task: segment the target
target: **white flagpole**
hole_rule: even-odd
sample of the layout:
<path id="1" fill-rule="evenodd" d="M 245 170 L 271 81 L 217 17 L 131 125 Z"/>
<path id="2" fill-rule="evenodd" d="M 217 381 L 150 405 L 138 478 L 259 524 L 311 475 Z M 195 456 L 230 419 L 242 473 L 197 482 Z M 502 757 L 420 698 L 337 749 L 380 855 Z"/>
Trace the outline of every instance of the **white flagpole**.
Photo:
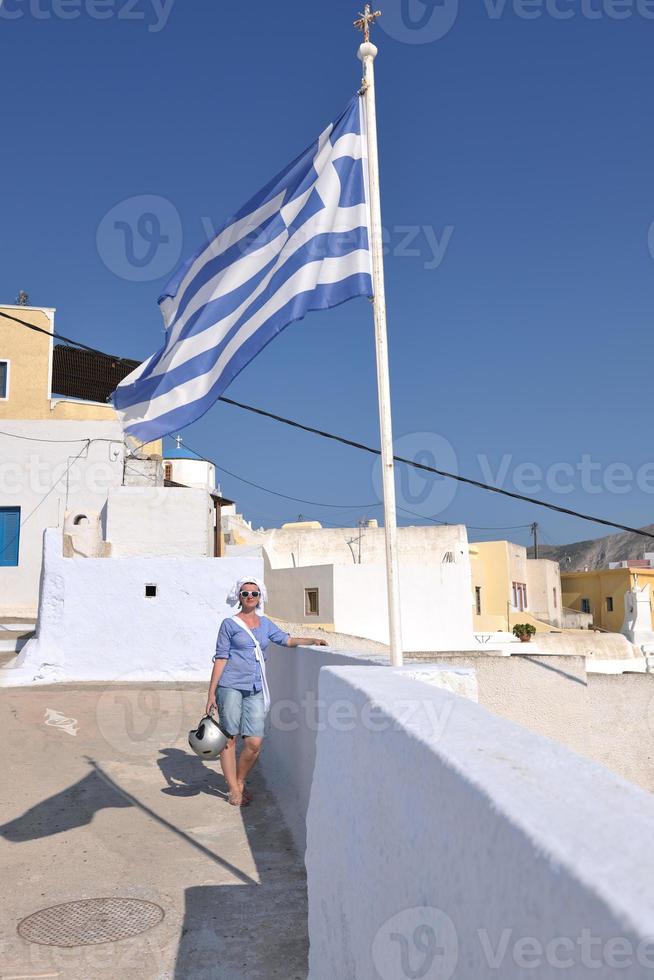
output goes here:
<path id="1" fill-rule="evenodd" d="M 362 94 L 365 104 L 367 139 L 368 177 L 370 204 L 372 272 L 374 297 L 374 315 L 383 489 L 390 649 L 391 665 L 401 666 L 403 662 L 395 493 L 390 391 L 382 242 L 381 210 L 379 180 L 374 79 L 374 59 L 377 54 L 377 47 L 369 41 L 369 26 L 377 15 L 371 12 L 370 4 L 366 4 L 362 19 L 355 24 L 364 30 L 364 41 L 357 50 L 364 67 L 364 76 Z"/>

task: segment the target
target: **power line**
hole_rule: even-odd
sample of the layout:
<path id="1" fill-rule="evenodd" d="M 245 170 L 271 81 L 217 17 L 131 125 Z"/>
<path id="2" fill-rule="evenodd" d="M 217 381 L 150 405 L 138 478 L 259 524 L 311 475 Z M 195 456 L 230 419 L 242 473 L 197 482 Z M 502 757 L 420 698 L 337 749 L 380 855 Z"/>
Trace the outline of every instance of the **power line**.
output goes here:
<path id="1" fill-rule="evenodd" d="M 0 431 L 0 436 L 4 436 L 21 440 L 34 442 L 58 444 L 78 444 L 84 442 L 101 442 L 114 443 L 123 441 L 117 438 L 113 439 L 102 437 L 72 439 L 48 439 L 25 436 L 20 434 Z"/>
<path id="2" fill-rule="evenodd" d="M 582 520 L 630 532 L 654 540 L 654 535 L 640 529 L 579 512 L 531 497 L 497 487 L 466 477 L 436 468 L 394 454 L 393 459 L 397 462 L 402 462 L 415 468 L 457 481 L 461 483 L 479 488 L 556 512 L 575 517 Z M 219 400 L 242 409 L 339 443 L 353 447 L 377 456 L 381 456 L 380 450 L 352 440 L 298 422 L 221 396 Z"/>
<path id="3" fill-rule="evenodd" d="M 423 464 L 394 454 L 393 459 L 397 462 L 402 462 L 414 468 L 450 479 L 504 496 L 593 523 L 630 532 L 654 540 L 654 534 L 630 526 L 589 515 L 531 497 L 497 487 L 466 477 Z M 335 434 L 327 432 L 255 407 L 244 404 L 221 395 L 218 400 L 250 412 L 296 428 L 377 456 L 381 456 L 380 450 Z M 34 330 L 76 345 L 90 352 L 116 360 L 129 360 L 124 358 L 115 357 L 54 332 L 47 331 L 19 318 L 3 313 L 1 315 Z M 211 461 L 194 451 L 199 458 Z M 320 506 L 320 505 L 298 499 L 298 501 Z"/>
<path id="4" fill-rule="evenodd" d="M 334 508 L 342 510 L 352 509 L 363 510 L 379 505 L 377 502 L 360 505 L 346 505 L 311 501 L 284 494 L 280 492 L 269 489 L 235 474 L 224 467 L 217 465 L 214 461 L 210 460 L 182 440 L 182 443 L 186 449 L 203 461 L 208 462 L 221 472 L 226 474 L 237 480 L 262 491 L 285 499 L 306 504 L 312 506 L 316 506 Z"/>
<path id="5" fill-rule="evenodd" d="M 11 320 L 24 326 L 36 332 L 43 334 L 52 338 L 62 340 L 67 343 L 71 344 L 89 352 L 100 356 L 109 358 L 114 361 L 120 361 L 133 363 L 132 359 L 111 355 L 55 332 L 51 332 L 43 328 L 17 317 L 2 312 L 0 315 L 7 319 Z"/>

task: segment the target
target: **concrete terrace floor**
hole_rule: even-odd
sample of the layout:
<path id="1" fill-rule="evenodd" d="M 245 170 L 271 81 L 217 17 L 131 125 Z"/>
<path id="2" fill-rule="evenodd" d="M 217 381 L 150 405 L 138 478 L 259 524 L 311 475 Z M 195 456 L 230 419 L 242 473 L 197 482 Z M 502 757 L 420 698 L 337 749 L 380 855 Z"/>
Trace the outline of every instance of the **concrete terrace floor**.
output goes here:
<path id="1" fill-rule="evenodd" d="M 145 980 L 302 980 L 306 977 L 308 946 L 304 865 L 293 846 L 270 791 L 256 773 L 249 784 L 256 797 L 250 807 L 234 808 L 227 803 L 225 784 L 217 763 L 204 764 L 189 751 L 186 741 L 188 729 L 196 725 L 205 705 L 206 689 L 200 685 L 60 685 L 2 690 L 2 788 L 0 844 L 4 889 L 0 929 L 0 977 L 88 979 L 121 977 Z M 101 945 L 66 948 L 31 944 L 17 934 L 18 921 L 37 910 L 65 902 L 102 897 L 140 898 L 160 905 L 166 915 L 158 925 L 137 937 Z"/>

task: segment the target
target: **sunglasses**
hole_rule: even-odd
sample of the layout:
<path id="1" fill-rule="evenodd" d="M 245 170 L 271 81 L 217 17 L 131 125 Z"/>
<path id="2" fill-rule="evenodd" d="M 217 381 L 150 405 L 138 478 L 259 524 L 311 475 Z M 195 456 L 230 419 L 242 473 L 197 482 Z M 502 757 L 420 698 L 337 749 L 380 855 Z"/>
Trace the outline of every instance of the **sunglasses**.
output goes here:
<path id="1" fill-rule="evenodd" d="M 240 592 L 240 598 L 246 598 L 250 597 L 257 598 L 261 595 L 259 591 L 253 591 L 249 592 L 244 590 Z"/>

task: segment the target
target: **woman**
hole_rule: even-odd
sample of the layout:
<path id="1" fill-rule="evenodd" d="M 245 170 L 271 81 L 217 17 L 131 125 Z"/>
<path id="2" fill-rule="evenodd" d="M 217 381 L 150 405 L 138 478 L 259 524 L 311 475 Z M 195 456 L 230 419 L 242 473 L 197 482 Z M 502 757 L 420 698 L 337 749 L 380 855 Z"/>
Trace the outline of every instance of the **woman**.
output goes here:
<path id="1" fill-rule="evenodd" d="M 235 586 L 227 600 L 238 603 L 240 611 L 234 616 L 224 619 L 219 631 L 206 709 L 207 715 L 217 707 L 221 727 L 231 736 L 226 748 L 220 754 L 221 765 L 229 790 L 228 800 L 231 805 L 240 806 L 247 805 L 253 797 L 245 787 L 246 777 L 259 756 L 264 733 L 265 716 L 270 702 L 265 672 L 265 656 L 263 652 L 270 642 L 293 647 L 301 645 L 327 645 L 325 640 L 291 637 L 268 618 L 258 614 L 266 597 L 265 588 L 251 579 L 241 579 Z M 236 737 L 239 733 L 244 741 L 237 765 L 236 752 Z"/>

